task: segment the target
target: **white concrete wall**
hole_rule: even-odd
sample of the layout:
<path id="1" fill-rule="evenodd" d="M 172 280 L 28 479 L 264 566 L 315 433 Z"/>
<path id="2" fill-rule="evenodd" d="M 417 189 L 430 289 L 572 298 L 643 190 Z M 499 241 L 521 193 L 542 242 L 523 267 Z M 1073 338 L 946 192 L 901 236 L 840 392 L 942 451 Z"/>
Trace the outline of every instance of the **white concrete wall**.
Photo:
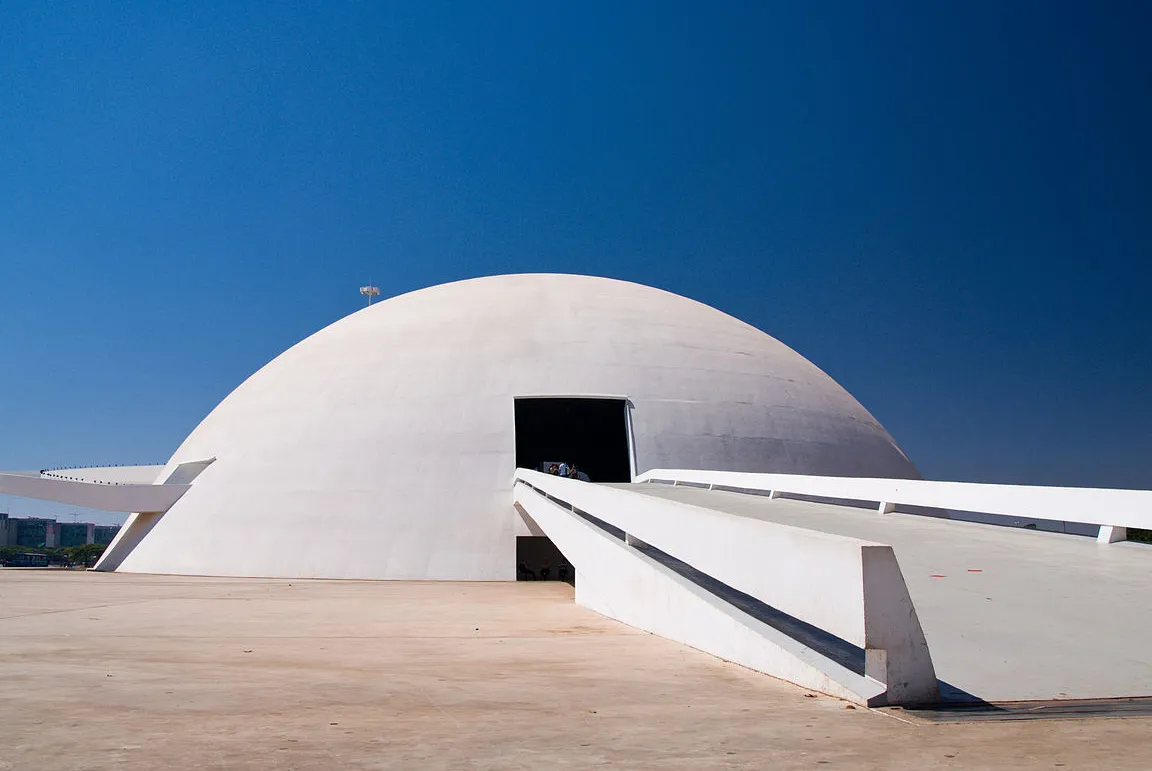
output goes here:
<path id="1" fill-rule="evenodd" d="M 209 457 L 218 459 L 121 564 L 122 571 L 297 577 L 504 580 L 515 578 L 515 532 L 507 512 L 515 461 L 514 400 L 517 396 L 618 394 L 629 397 L 637 467 L 678 466 L 740 470 L 916 476 L 915 470 L 881 426 L 843 389 L 803 357 L 759 330 L 700 303 L 638 284 L 583 276 L 525 275 L 489 277 L 435 287 L 376 303 L 316 333 L 272 361 L 236 389 L 188 437 L 165 467 Z"/>
<path id="2" fill-rule="evenodd" d="M 892 549 L 884 545 L 746 518 L 613 488 L 592 485 L 520 469 L 516 477 L 682 561 L 710 577 L 865 650 L 867 674 L 884 685 L 889 703 L 926 702 L 936 698 L 936 679 L 927 644 Z M 573 525 L 541 505 L 542 496 L 519 483 L 514 493 L 517 504 L 527 511 L 577 568 L 577 600 L 610 616 L 744 664 L 754 656 L 743 645 L 761 646 L 769 638 L 774 651 L 770 673 L 812 687 L 812 677 L 831 677 L 843 687 L 860 693 L 860 684 L 820 662 L 816 673 L 797 674 L 795 650 L 761 634 L 728 640 L 728 623 L 707 631 L 694 628 L 698 620 L 679 606 L 683 589 L 661 577 L 658 589 L 633 575 L 638 571 L 649 576 L 650 569 L 619 565 L 616 553 L 598 548 L 573 554 L 564 547 Z M 813 652 L 800 658 L 813 667 Z M 625 554 L 644 556 L 625 547 Z M 590 571 L 590 589 L 583 588 Z M 876 694 L 866 698 L 877 704 Z"/>
<path id="3" fill-rule="evenodd" d="M 969 483 L 877 478 L 851 478 L 763 473 L 746 473 L 703 470 L 658 468 L 639 475 L 637 481 L 670 481 L 849 500 L 880 502 L 879 510 L 889 513 L 896 504 L 1051 520 L 1080 522 L 1099 525 L 1152 529 L 1152 491 Z"/>

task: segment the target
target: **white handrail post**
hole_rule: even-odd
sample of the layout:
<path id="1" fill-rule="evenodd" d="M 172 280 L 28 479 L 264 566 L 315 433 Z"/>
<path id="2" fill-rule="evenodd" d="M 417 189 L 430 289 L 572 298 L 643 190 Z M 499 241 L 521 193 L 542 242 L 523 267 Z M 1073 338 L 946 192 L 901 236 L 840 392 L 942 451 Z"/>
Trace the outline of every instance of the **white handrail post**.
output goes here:
<path id="1" fill-rule="evenodd" d="M 1104 544 L 1109 544 L 1127 540 L 1127 528 L 1123 526 L 1114 526 L 1102 525 L 1099 529 L 1097 541 Z"/>

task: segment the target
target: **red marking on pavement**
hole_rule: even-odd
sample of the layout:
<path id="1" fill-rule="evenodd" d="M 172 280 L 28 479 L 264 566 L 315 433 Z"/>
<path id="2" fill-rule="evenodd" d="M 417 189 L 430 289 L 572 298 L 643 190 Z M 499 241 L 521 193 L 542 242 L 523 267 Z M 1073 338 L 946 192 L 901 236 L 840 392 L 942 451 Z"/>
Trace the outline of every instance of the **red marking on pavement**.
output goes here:
<path id="1" fill-rule="evenodd" d="M 947 576 L 943 575 L 937 574 L 933 574 L 929 577 L 936 578 L 943 578 Z"/>
<path id="2" fill-rule="evenodd" d="M 978 573 L 982 572 L 982 569 L 968 569 L 969 574 L 970 573 Z"/>

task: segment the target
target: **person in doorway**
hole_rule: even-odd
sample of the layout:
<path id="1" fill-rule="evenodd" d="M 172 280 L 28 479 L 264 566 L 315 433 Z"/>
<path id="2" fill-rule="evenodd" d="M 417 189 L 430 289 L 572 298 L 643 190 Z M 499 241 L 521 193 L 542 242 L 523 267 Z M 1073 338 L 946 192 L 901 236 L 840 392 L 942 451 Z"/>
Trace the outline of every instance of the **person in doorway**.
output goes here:
<path id="1" fill-rule="evenodd" d="M 577 468 L 576 464 L 572 464 L 569 471 L 569 478 L 576 479 L 580 481 L 589 482 L 590 480 L 587 474 Z"/>
<path id="2" fill-rule="evenodd" d="M 539 573 L 541 581 L 545 581 L 549 580 L 550 572 L 550 567 L 548 563 L 544 563 L 541 567 Z"/>
<path id="3" fill-rule="evenodd" d="M 551 475 L 559 475 L 559 469 L 558 464 L 554 463 L 549 466 L 547 473 Z"/>
<path id="4" fill-rule="evenodd" d="M 566 462 L 561 462 L 559 465 L 558 472 L 560 476 L 565 477 L 569 477 L 569 464 Z"/>

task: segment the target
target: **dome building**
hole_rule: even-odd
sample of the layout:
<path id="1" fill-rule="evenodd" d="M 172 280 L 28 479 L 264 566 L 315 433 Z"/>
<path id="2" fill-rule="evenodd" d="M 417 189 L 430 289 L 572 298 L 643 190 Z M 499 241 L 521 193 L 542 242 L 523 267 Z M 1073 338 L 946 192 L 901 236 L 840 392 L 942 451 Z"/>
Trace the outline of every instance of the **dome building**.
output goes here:
<path id="1" fill-rule="evenodd" d="M 635 283 L 577 275 L 530 274 L 478 278 L 419 290 L 369 306 L 309 336 L 256 372 L 219 404 L 177 449 L 159 478 L 166 479 L 181 465 L 214 457 L 182 499 L 147 525 L 129 520 L 125 544 L 111 550 L 100 568 L 132 572 L 243 576 L 400 579 L 510 580 L 516 577 L 516 539 L 523 527 L 509 502 L 515 468 L 558 462 L 576 463 L 595 482 L 626 482 L 650 468 L 682 468 L 918 479 L 916 470 L 879 423 L 850 394 L 804 357 L 758 329 L 697 301 Z"/>

